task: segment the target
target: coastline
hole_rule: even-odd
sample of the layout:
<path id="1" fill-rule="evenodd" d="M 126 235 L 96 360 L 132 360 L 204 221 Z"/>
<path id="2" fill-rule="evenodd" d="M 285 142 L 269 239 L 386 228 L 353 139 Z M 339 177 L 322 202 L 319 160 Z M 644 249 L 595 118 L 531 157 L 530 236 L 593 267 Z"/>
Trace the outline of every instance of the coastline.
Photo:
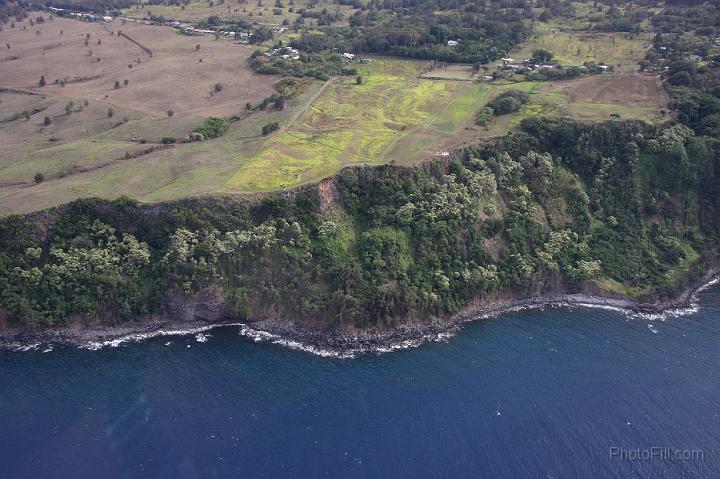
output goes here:
<path id="1" fill-rule="evenodd" d="M 61 328 L 39 331 L 0 332 L 0 349 L 15 351 L 43 350 L 48 353 L 56 345 L 96 350 L 108 347 L 116 347 L 128 342 L 137 342 L 157 337 L 195 335 L 198 342 L 206 342 L 205 333 L 216 328 L 239 327 L 239 334 L 258 342 L 268 342 L 325 357 L 350 358 L 366 353 L 381 353 L 414 347 L 433 341 L 444 341 L 456 335 L 465 324 L 519 311 L 557 307 L 569 308 L 580 307 L 605 309 L 653 320 L 691 314 L 698 311 L 697 294 L 720 282 L 720 266 L 709 271 L 698 285 L 689 288 L 672 300 L 654 303 L 642 303 L 629 298 L 621 299 L 581 293 L 548 293 L 472 306 L 449 318 L 421 324 L 404 324 L 388 330 L 371 330 L 352 333 L 336 330 L 313 330 L 293 323 L 272 319 L 265 319 L 252 322 L 231 319 L 211 322 L 200 320 L 179 323 L 166 320 L 125 323 L 117 327 Z"/>

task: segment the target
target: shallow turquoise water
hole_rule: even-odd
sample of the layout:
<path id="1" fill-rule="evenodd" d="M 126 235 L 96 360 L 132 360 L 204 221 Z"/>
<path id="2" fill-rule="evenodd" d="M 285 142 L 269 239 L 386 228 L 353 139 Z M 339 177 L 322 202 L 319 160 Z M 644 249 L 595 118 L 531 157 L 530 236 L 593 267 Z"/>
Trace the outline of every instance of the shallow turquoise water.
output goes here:
<path id="1" fill-rule="evenodd" d="M 720 287 L 702 293 L 699 313 L 655 322 L 609 311 L 580 308 L 522 312 L 472 324 L 451 340 L 393 353 L 348 359 L 329 359 L 241 337 L 235 327 L 212 331 L 208 341 L 200 344 L 193 336 L 155 339 L 97 351 L 57 348 L 50 352 L 0 352 L 0 478 L 57 477 L 182 477 L 574 477 L 720 477 Z M 671 459 L 655 448 L 653 458 L 631 458 L 654 447 L 696 451 L 692 459 Z"/>

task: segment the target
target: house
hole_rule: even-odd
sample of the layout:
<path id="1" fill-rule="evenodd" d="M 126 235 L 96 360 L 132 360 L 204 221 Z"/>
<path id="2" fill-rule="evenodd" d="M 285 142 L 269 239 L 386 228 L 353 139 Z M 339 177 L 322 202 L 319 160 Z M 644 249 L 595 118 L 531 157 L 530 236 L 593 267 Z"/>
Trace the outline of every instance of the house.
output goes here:
<path id="1" fill-rule="evenodd" d="M 610 67 L 606 65 L 598 65 L 598 68 L 604 71 L 608 69 Z"/>
<path id="2" fill-rule="evenodd" d="M 342 58 L 346 60 L 351 61 L 353 60 L 355 55 L 350 53 L 343 53 L 342 56 Z"/>
<path id="3" fill-rule="evenodd" d="M 501 62 L 502 61 L 505 63 L 515 63 L 515 59 L 511 58 L 507 57 L 509 58 L 501 58 Z"/>
<path id="4" fill-rule="evenodd" d="M 448 40 L 447 45 L 448 46 L 456 46 L 458 45 L 458 41 L 452 40 Z"/>

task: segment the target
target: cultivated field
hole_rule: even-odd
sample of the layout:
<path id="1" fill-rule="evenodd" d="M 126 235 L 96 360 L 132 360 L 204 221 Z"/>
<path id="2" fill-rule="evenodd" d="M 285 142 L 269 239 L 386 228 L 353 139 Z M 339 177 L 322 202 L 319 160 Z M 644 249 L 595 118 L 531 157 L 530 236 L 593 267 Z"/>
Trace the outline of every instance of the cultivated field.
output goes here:
<path id="1" fill-rule="evenodd" d="M 420 74 L 425 68 L 426 62 L 386 59 L 376 59 L 372 64 L 359 66 L 363 82 L 358 86 L 354 78 L 336 78 L 327 83 L 322 93 L 303 114 L 268 141 L 264 148 L 237 172 L 225 187 L 226 191 L 270 190 L 320 179 L 350 164 L 377 164 L 389 161 L 408 162 L 421 160 L 474 137 L 464 129 L 465 124 L 484 101 L 482 85 L 476 83 L 421 79 Z"/>

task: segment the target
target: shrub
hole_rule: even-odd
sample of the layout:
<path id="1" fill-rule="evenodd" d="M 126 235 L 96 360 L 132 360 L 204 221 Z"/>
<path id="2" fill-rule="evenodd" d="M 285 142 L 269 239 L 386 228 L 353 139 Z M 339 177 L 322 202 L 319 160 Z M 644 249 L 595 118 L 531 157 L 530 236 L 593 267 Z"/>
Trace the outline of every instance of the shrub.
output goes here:
<path id="1" fill-rule="evenodd" d="M 477 112 L 475 116 L 475 121 L 476 125 L 485 127 L 489 125 L 492 121 L 493 117 L 493 109 L 489 107 L 484 107 Z"/>
<path id="2" fill-rule="evenodd" d="M 201 135 L 205 138 L 215 138 L 220 136 L 225 133 L 229 126 L 228 122 L 224 118 L 210 117 L 201 125 L 193 130 L 193 133 L 197 133 Z"/>
<path id="3" fill-rule="evenodd" d="M 274 122 L 264 125 L 262 128 L 262 135 L 265 136 L 279 129 L 279 122 Z"/>
<path id="4" fill-rule="evenodd" d="M 492 108 L 494 114 L 499 116 L 511 113 L 517 111 L 525 104 L 529 102 L 529 96 L 527 93 L 517 90 L 510 90 L 500 94 L 488 103 L 488 107 Z"/>

